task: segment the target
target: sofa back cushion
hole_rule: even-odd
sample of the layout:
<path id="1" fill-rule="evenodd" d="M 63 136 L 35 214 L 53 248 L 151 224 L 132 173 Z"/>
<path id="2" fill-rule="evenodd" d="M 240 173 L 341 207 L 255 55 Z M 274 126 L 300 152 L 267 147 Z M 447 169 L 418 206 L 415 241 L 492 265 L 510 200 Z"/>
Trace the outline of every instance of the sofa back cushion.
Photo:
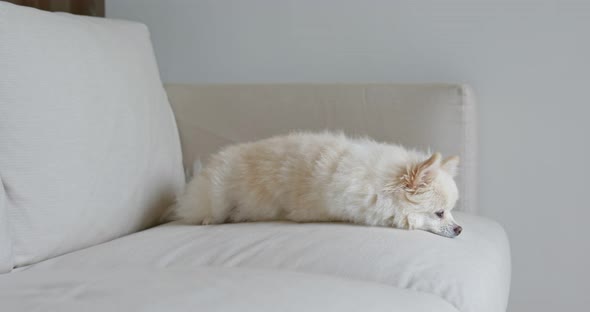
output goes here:
<path id="1" fill-rule="evenodd" d="M 226 145 L 255 140 L 300 129 L 319 131 L 329 129 L 344 132 L 353 136 L 369 136 L 379 141 L 402 144 L 408 147 L 441 152 L 445 156 L 460 155 L 459 174 L 456 179 L 460 194 L 456 210 L 475 212 L 477 208 L 477 144 L 475 99 L 470 88 L 464 85 L 444 84 L 288 84 L 196 85 L 170 84 L 166 86 L 172 107 L 176 114 L 183 148 L 185 165 L 188 169 L 194 160 L 199 158 L 206 162 L 208 156 Z"/>
<path id="2" fill-rule="evenodd" d="M 184 185 L 181 150 L 175 121 L 160 79 L 147 27 L 139 23 L 45 12 L 0 2 L 0 172 L 3 188 L 4 223 L 8 224 L 12 252 L 11 261 L 18 267 L 99 243 L 152 226 Z"/>

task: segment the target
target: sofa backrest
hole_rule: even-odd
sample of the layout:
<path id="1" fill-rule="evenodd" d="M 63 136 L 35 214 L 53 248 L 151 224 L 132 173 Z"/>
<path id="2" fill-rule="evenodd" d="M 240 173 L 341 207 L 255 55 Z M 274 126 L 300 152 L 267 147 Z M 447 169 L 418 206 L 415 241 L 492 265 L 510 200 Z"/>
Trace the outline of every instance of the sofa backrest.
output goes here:
<path id="1" fill-rule="evenodd" d="M 2 184 L 0 200 L 0 270 L 5 271 L 109 240 L 153 225 L 184 185 L 180 145 L 175 121 L 160 79 L 147 28 L 139 23 L 45 12 L 0 2 L 0 176 Z"/>
<path id="2" fill-rule="evenodd" d="M 460 191 L 460 199 L 456 210 L 475 211 L 477 207 L 476 162 L 477 158 L 475 102 L 470 88 L 460 85 L 434 84 L 368 84 L 306 85 L 297 84 L 275 85 L 194 85 L 169 84 L 166 88 L 178 123 L 184 155 L 185 165 L 188 169 L 196 158 L 204 159 L 224 145 L 258 139 L 298 129 L 309 130 L 322 130 L 327 129 L 342 130 L 351 135 L 368 135 L 377 140 L 403 144 L 408 147 L 439 151 L 446 155 L 459 155 L 461 159 L 459 176 L 457 180 Z"/>

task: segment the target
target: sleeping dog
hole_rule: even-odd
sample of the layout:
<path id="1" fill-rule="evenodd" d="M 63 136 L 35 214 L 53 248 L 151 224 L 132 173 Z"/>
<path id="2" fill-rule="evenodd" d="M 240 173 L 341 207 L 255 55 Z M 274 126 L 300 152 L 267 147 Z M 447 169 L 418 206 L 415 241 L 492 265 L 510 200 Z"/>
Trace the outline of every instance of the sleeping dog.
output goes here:
<path id="1" fill-rule="evenodd" d="M 454 220 L 451 212 L 458 198 L 458 190 L 453 178 L 456 174 L 459 159 L 456 155 L 443 160 L 438 152 L 430 155 L 399 146 L 380 143 L 367 138 L 351 139 L 342 134 L 326 133 L 295 133 L 284 136 L 278 136 L 259 141 L 229 146 L 212 156 L 207 166 L 188 183 L 185 193 L 179 198 L 174 212 L 175 218 L 191 224 L 217 224 L 227 222 L 263 221 L 286 220 L 300 222 L 327 222 L 331 221 L 350 222 L 366 225 L 425 230 L 447 237 L 456 237 L 463 230 Z"/>

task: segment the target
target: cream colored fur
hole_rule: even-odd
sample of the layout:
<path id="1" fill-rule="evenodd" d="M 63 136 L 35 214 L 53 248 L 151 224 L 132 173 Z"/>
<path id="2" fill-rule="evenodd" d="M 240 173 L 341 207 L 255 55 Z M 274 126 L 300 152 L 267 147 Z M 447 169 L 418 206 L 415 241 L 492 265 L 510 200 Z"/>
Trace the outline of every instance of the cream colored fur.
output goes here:
<path id="1" fill-rule="evenodd" d="M 450 212 L 459 196 L 453 177 L 457 171 L 458 157 L 452 157 L 442 161 L 439 153 L 431 155 L 406 149 L 401 146 L 379 143 L 369 139 L 351 139 L 344 135 L 325 132 L 317 134 L 309 133 L 297 133 L 227 147 L 212 157 L 205 168 L 190 181 L 184 195 L 179 199 L 175 213 L 177 218 L 192 224 L 214 224 L 229 222 L 285 220 L 299 222 L 341 221 L 376 226 L 386 226 L 408 229 L 421 229 L 450 237 L 457 236 L 457 226 Z"/>

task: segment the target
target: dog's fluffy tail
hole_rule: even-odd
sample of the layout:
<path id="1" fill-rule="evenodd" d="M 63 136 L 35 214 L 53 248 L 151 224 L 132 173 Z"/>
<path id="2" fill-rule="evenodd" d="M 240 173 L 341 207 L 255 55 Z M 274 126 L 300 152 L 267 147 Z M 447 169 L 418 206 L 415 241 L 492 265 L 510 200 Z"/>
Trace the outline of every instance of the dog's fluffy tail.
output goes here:
<path id="1" fill-rule="evenodd" d="M 176 212 L 178 208 L 179 202 L 179 197 L 177 197 L 175 203 L 166 208 L 166 209 L 162 215 L 159 220 L 160 223 L 168 222 L 180 219 Z M 193 166 L 185 169 L 185 182 L 186 180 L 185 189 L 187 184 L 196 176 L 198 176 L 202 169 L 202 164 L 200 158 L 198 158 L 193 162 Z"/>

